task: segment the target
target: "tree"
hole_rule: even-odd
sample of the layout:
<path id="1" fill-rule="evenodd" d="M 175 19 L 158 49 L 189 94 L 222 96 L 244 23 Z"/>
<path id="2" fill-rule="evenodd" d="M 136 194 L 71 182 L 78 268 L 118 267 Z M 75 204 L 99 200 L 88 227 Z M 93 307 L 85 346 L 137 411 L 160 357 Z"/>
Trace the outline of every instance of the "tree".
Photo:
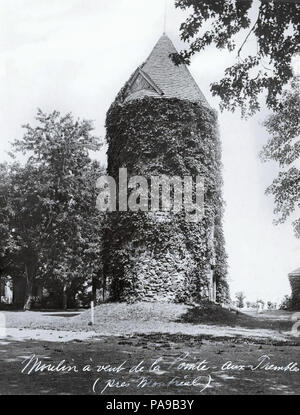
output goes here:
<path id="1" fill-rule="evenodd" d="M 244 306 L 244 301 L 246 297 L 243 292 L 237 292 L 235 295 L 235 297 L 237 301 L 237 307 L 239 308 L 243 308 Z"/>
<path id="2" fill-rule="evenodd" d="M 279 307 L 280 310 L 292 310 L 293 306 L 292 308 L 292 299 L 289 295 L 285 295 L 280 304 Z"/>
<path id="3" fill-rule="evenodd" d="M 97 198 L 95 183 L 102 171 L 98 163 L 94 162 L 83 172 L 79 181 L 75 180 L 72 186 L 73 193 L 69 195 L 68 207 L 64 210 L 61 206 L 57 217 L 53 218 L 52 229 L 48 239 L 48 251 L 51 255 L 48 265 L 48 269 L 51 274 L 47 280 L 47 287 L 51 288 L 57 286 L 61 287 L 63 304 L 63 308 L 67 308 L 67 301 L 70 300 L 74 302 L 75 295 L 83 286 L 88 285 L 92 286 L 94 281 L 98 278 L 102 267 L 100 259 L 102 247 L 102 217 L 100 213 L 95 211 L 96 207 L 96 196 Z"/>
<path id="4" fill-rule="evenodd" d="M 300 124 L 299 120 L 300 100 L 300 81 L 296 79 L 292 82 L 291 89 L 284 91 L 282 98 L 282 104 L 281 108 L 276 110 L 267 119 L 264 124 L 270 136 L 260 155 L 263 161 L 274 161 L 278 163 L 280 170 L 278 176 L 274 179 L 272 184 L 267 188 L 266 193 L 274 197 L 275 207 L 274 212 L 279 218 L 274 222 L 277 224 L 285 222 L 296 210 L 299 216 L 300 200 L 300 170 L 296 167 L 295 162 L 299 161 L 300 155 Z M 293 221 L 293 226 L 296 237 L 300 238 L 300 216 Z"/>
<path id="5" fill-rule="evenodd" d="M 89 150 L 98 150 L 100 145 L 98 138 L 92 135 L 93 128 L 90 121 L 74 120 L 71 114 L 62 116 L 56 111 L 48 115 L 39 110 L 36 118 L 37 126 L 26 125 L 24 137 L 12 143 L 15 151 L 27 154 L 28 159 L 24 167 L 16 162 L 9 166 L 9 183 L 6 194 L 6 202 L 3 207 L 9 214 L 4 222 L 8 227 L 12 247 L 5 253 L 6 262 L 11 265 L 10 272 L 15 278 L 26 278 L 26 298 L 24 308 L 30 309 L 33 293 L 33 286 L 37 282 L 48 288 L 54 287 L 56 293 L 61 292 L 63 306 L 67 307 L 68 295 L 74 294 L 79 285 L 99 275 L 101 266 L 99 258 L 101 249 L 101 216 L 96 207 L 96 180 L 101 173 L 101 169 L 98 163 L 92 161 L 89 155 Z"/>
<path id="6" fill-rule="evenodd" d="M 42 245 L 43 236 L 42 221 L 42 207 L 38 197 L 42 196 L 40 192 L 39 172 L 28 164 L 23 168 L 18 163 L 14 163 L 6 168 L 9 179 L 6 186 L 2 190 L 2 197 L 1 216 L 5 216 L 2 223 L 7 230 L 4 251 L 2 255 L 2 274 L 6 275 L 10 275 L 15 279 L 26 278 L 26 309 L 31 302 L 33 286 L 40 258 L 43 256 Z"/>
<path id="7" fill-rule="evenodd" d="M 6 269 L 8 265 L 6 259 L 6 254 L 9 237 L 9 227 L 6 219 L 8 215 L 8 208 L 7 199 L 9 183 L 9 177 L 8 168 L 7 164 L 0 164 L 0 278 L 4 274 Z"/>
<path id="8" fill-rule="evenodd" d="M 277 304 L 270 301 L 268 301 L 267 304 L 268 310 L 276 310 L 277 308 Z"/>
<path id="9" fill-rule="evenodd" d="M 8 199 L 10 183 L 9 169 L 7 163 L 3 163 L 5 164 L 0 164 L 0 283 L 3 287 L 6 282 L 6 278 L 9 272 L 9 270 L 12 264 L 12 258 L 7 255 L 8 252 L 13 250 L 14 248 L 13 240 L 10 236 L 10 232 L 9 225 L 7 219 L 10 212 L 8 204 Z"/>
<path id="10" fill-rule="evenodd" d="M 263 309 L 265 306 L 265 302 L 261 299 L 257 299 L 256 302 L 257 308 L 259 308 Z"/>
<path id="11" fill-rule="evenodd" d="M 300 22 L 299 18 L 300 6 L 299 1 L 267 0 L 227 0 L 175 0 L 176 7 L 185 10 L 192 8 L 192 12 L 180 28 L 181 39 L 189 43 L 189 47 L 179 53 L 172 54 L 172 58 L 176 64 L 185 63 L 189 64 L 193 55 L 213 44 L 219 49 L 227 48 L 230 52 L 237 51 L 235 64 L 225 70 L 225 77 L 211 85 L 212 94 L 221 97 L 221 109 L 233 110 L 241 108 L 242 116 L 252 115 L 260 108 L 259 97 L 262 92 L 266 92 L 266 103 L 269 108 L 274 109 L 281 108 L 280 95 L 284 87 L 293 76 L 291 62 L 294 55 L 299 52 L 300 34 Z M 256 40 L 257 48 L 253 54 L 243 55 L 246 44 L 251 37 Z M 236 40 L 236 34 L 241 34 L 243 39 L 237 47 Z M 210 23 L 209 28 L 205 28 L 206 21 Z M 250 18 L 252 14 L 256 14 L 256 19 Z"/>

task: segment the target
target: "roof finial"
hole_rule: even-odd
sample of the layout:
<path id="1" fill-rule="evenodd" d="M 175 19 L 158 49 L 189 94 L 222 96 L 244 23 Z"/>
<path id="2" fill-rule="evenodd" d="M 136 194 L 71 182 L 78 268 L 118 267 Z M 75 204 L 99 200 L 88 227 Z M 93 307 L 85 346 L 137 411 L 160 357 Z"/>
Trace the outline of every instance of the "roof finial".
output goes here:
<path id="1" fill-rule="evenodd" d="M 167 18 L 167 0 L 165 0 L 165 4 L 164 17 L 164 29 L 163 33 L 165 36 L 166 32 Z"/>

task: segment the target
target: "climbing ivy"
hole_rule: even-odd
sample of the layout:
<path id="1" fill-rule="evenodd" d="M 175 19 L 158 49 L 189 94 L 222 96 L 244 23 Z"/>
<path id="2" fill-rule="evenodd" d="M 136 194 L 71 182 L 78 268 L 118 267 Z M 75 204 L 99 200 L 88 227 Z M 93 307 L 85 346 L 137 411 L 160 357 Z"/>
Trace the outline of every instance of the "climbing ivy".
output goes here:
<path id="1" fill-rule="evenodd" d="M 199 223 L 187 222 L 183 212 L 176 214 L 171 213 L 158 220 L 157 214 L 145 212 L 112 212 L 108 214 L 105 226 L 103 258 L 107 287 L 113 300 L 124 300 L 129 301 L 167 298 L 172 301 L 183 302 L 197 301 L 208 296 L 210 281 L 208 277 L 211 267 L 215 265 L 215 276 L 217 280 L 217 299 L 223 302 L 229 299 L 228 286 L 226 281 L 227 265 L 222 226 L 223 204 L 221 190 L 222 186 L 221 167 L 221 152 L 216 113 L 208 107 L 177 99 L 160 99 L 151 97 L 125 102 L 121 93 L 108 111 L 106 123 L 108 148 L 108 174 L 118 182 L 119 167 L 127 167 L 129 177 L 140 174 L 149 180 L 151 176 L 205 176 L 205 215 Z"/>

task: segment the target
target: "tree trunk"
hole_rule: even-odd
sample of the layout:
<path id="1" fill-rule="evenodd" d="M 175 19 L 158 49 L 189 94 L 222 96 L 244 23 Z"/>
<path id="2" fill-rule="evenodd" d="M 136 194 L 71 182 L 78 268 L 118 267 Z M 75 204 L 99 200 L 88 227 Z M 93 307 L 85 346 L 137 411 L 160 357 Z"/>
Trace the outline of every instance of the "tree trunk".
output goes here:
<path id="1" fill-rule="evenodd" d="M 24 308 L 23 306 L 24 311 L 28 311 L 31 309 L 33 296 L 33 285 L 32 281 L 27 278 L 26 290 L 25 299 Z"/>
<path id="2" fill-rule="evenodd" d="M 2 280 L 0 276 L 0 306 L 2 303 Z"/>
<path id="3" fill-rule="evenodd" d="M 64 285 L 63 290 L 63 310 L 67 310 L 68 300 L 67 292 L 67 288 L 66 285 Z"/>

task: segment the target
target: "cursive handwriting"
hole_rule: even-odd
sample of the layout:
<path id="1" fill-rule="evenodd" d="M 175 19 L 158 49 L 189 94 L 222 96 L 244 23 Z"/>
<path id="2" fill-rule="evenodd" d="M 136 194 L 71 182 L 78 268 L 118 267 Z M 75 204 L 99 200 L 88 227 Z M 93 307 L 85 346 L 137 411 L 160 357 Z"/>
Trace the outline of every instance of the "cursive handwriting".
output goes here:
<path id="1" fill-rule="evenodd" d="M 265 371 L 277 373 L 282 372 L 294 374 L 300 372 L 300 369 L 297 362 L 287 362 L 280 365 L 272 361 L 271 357 L 267 355 L 263 355 L 259 357 L 256 363 L 250 364 L 231 361 L 227 361 L 219 366 L 214 365 L 210 362 L 204 359 L 197 359 L 188 352 L 184 352 L 177 356 L 158 357 L 147 364 L 145 360 L 137 361 L 132 367 L 126 360 L 119 364 L 104 363 L 100 364 L 86 365 L 69 364 L 66 360 L 62 360 L 58 363 L 49 362 L 45 362 L 35 355 L 27 357 L 22 363 L 22 367 L 21 374 L 28 375 L 46 372 L 51 374 L 64 373 L 74 374 L 90 372 L 95 373 L 99 373 L 105 377 L 99 377 L 93 382 L 92 389 L 95 394 L 99 393 L 102 394 L 110 390 L 119 391 L 132 387 L 134 387 L 139 390 L 149 389 L 176 388 L 196 388 L 200 393 L 211 387 L 213 381 L 212 374 L 220 372 Z M 109 379 L 105 378 L 109 375 Z"/>
<path id="2" fill-rule="evenodd" d="M 188 379 L 188 375 L 181 378 L 177 376 L 167 382 L 161 382 L 154 381 L 147 377 L 143 377 L 136 379 L 132 379 L 129 381 L 120 381 L 117 379 L 110 379 L 105 381 L 103 387 L 101 386 L 100 394 L 102 394 L 109 389 L 114 389 L 118 390 L 127 388 L 135 384 L 137 389 L 142 389 L 147 388 L 156 389 L 167 388 L 172 386 L 177 387 L 196 387 L 200 388 L 199 392 L 201 393 L 210 386 L 213 378 L 210 375 L 206 376 L 199 376 L 193 379 Z M 100 384 L 101 379 L 99 377 L 94 383 L 92 389 L 94 393 L 97 393 L 97 389 Z"/>
<path id="3" fill-rule="evenodd" d="M 73 373 L 78 373 L 79 371 L 78 367 L 75 365 L 72 366 L 67 364 L 65 360 L 63 360 L 56 365 L 51 363 L 43 363 L 39 358 L 34 355 L 32 355 L 32 356 L 25 359 L 21 364 L 25 364 L 24 368 L 22 369 L 21 373 L 29 375 L 33 372 L 45 372 L 68 373 L 75 372 Z"/>

